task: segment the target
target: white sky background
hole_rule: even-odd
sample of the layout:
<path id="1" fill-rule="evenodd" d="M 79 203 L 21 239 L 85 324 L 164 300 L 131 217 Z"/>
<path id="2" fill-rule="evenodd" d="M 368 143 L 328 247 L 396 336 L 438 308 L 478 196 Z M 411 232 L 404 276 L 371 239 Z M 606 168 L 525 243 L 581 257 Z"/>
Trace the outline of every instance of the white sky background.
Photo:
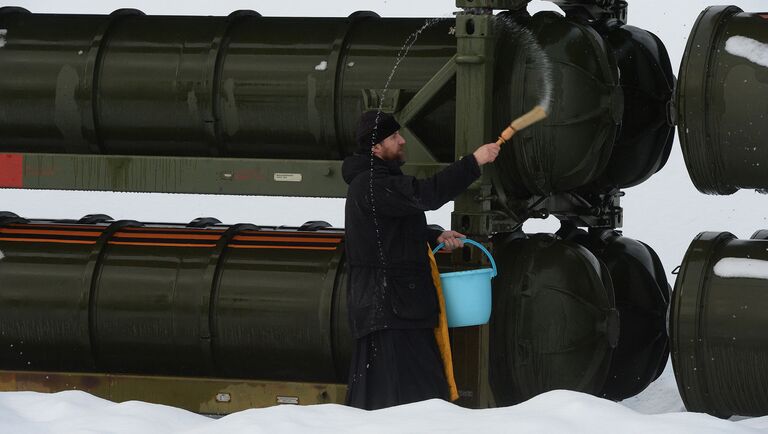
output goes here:
<path id="1" fill-rule="evenodd" d="M 325 220 L 338 227 L 343 227 L 343 200 L 252 197 L 132 194 L 0 190 L 0 208 L 30 218 L 77 218 L 90 213 L 105 213 L 117 219 L 134 219 L 144 221 L 186 222 L 200 216 L 214 216 L 226 223 L 248 222 L 265 225 L 298 225 L 309 220 Z M 625 234 L 645 242 L 658 252 L 668 272 L 680 263 L 689 244 L 699 231 L 729 231 L 742 238 L 749 237 L 755 230 L 768 228 L 768 197 L 749 191 L 742 191 L 730 197 L 706 196 L 695 190 L 685 168 L 678 141 L 664 169 L 642 185 L 629 189 L 622 201 L 625 212 Z M 135 8 L 150 14 L 226 15 L 237 9 L 253 9 L 265 16 L 346 16 L 357 10 L 373 10 L 383 16 L 438 17 L 451 15 L 455 8 L 455 0 L 383 0 L 351 0 L 327 2 L 296 0 L 279 2 L 220 0 L 151 1 L 145 0 L 105 1 L 18 1 L 11 3 L 38 13 L 107 13 L 120 8 Z M 732 0 L 724 2 L 713 0 L 630 0 L 629 23 L 655 33 L 666 44 L 676 76 L 689 32 L 698 15 L 707 5 L 729 3 L 751 12 L 768 11 L 766 2 L 758 0 Z M 451 204 L 430 215 L 430 222 L 449 227 Z M 526 232 L 555 231 L 557 224 L 550 221 L 526 224 Z M 551 2 L 535 0 L 530 5 L 531 13 L 543 9 L 558 10 Z"/>

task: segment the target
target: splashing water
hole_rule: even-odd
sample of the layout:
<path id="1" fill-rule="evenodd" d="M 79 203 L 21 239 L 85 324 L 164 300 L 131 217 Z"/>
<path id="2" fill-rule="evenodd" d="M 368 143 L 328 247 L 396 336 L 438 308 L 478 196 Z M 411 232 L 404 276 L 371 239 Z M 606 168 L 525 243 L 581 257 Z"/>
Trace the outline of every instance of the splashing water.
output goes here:
<path id="1" fill-rule="evenodd" d="M 504 15 L 497 15 L 494 20 L 498 23 L 520 43 L 526 55 L 526 62 L 533 70 L 537 72 L 540 80 L 539 95 L 539 104 L 549 113 L 553 97 L 553 80 L 552 65 L 547 55 L 530 30 L 516 23 L 511 17 Z M 408 36 L 398 53 L 393 67 L 379 96 L 380 102 L 374 124 L 374 131 L 371 148 L 379 141 L 376 134 L 383 105 L 391 83 L 400 65 L 423 32 L 435 24 L 449 18 L 431 18 L 426 20 L 424 25 Z M 379 224 L 373 187 L 374 155 L 371 149 L 370 160 L 369 192 L 373 219 L 376 232 L 379 260 L 386 271 L 387 259 L 384 253 L 382 236 Z M 383 288 L 387 288 L 386 273 L 383 280 Z"/>
<path id="2" fill-rule="evenodd" d="M 391 83 L 400 64 L 408 54 L 413 45 L 415 44 L 422 32 L 439 22 L 448 18 L 431 18 L 426 20 L 424 25 L 409 36 L 401 47 L 398 53 L 393 67 L 386 81 L 384 88 L 380 94 L 379 105 L 374 123 L 374 132 L 371 145 L 372 149 L 381 140 L 377 136 L 379 121 L 385 99 Z M 384 253 L 382 237 L 377 215 L 373 186 L 374 158 L 373 150 L 371 149 L 370 156 L 369 192 L 373 219 L 376 232 L 378 252 L 380 262 L 384 270 L 386 270 L 387 261 Z M 383 280 L 383 287 L 387 288 L 386 273 Z"/>
<path id="3" fill-rule="evenodd" d="M 494 20 L 499 24 L 517 40 L 524 50 L 526 57 L 526 63 L 535 71 L 539 74 L 539 94 L 540 100 L 538 104 L 544 108 L 548 114 L 550 110 L 553 97 L 553 69 L 551 61 L 531 31 L 517 23 L 509 15 L 497 15 Z"/>

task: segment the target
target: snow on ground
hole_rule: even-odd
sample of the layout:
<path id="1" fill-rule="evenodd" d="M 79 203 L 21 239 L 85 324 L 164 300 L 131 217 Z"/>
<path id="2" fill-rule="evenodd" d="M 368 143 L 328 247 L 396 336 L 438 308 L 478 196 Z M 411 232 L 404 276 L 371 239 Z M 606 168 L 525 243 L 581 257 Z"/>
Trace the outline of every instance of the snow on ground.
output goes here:
<path id="1" fill-rule="evenodd" d="M 619 404 L 577 392 L 559 390 L 540 395 L 516 406 L 490 409 L 470 410 L 439 400 L 427 401 L 371 412 L 333 404 L 300 407 L 288 405 L 242 411 L 216 420 L 170 407 L 133 401 L 117 404 L 77 391 L 69 391 L 52 394 L 29 392 L 0 393 L 0 419 L 3 432 L 22 434 L 54 433 L 61 434 L 90 433 L 153 434 L 187 433 L 191 434 L 246 433 L 305 433 L 322 434 L 353 433 L 357 434 L 392 433 L 533 433 L 651 433 L 655 434 L 758 433 L 768 429 L 768 417 L 735 421 L 722 420 L 704 414 L 688 413 L 671 413 L 644 415 Z"/>
<path id="2" fill-rule="evenodd" d="M 670 359 L 665 369 L 658 379 L 651 384 L 648 388 L 636 396 L 627 399 L 621 402 L 621 404 L 640 413 L 647 414 L 654 414 L 678 412 L 682 412 L 686 411 L 675 380 L 672 364 Z"/>

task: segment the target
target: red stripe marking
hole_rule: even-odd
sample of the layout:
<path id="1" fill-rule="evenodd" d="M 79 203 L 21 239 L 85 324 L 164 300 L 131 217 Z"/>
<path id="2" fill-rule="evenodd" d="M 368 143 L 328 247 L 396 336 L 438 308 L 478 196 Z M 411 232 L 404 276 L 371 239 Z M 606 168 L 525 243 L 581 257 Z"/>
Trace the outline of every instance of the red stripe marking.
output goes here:
<path id="1" fill-rule="evenodd" d="M 245 245 L 229 244 L 228 247 L 246 249 L 275 249 L 282 250 L 280 249 L 295 250 L 336 250 L 336 247 L 321 247 L 299 246 L 284 246 L 262 245 Z"/>
<path id="2" fill-rule="evenodd" d="M 232 238 L 236 241 L 266 241 L 289 242 L 300 242 L 333 243 L 339 243 L 342 238 L 315 238 L 311 236 L 301 237 L 302 236 L 290 237 L 284 237 L 258 236 L 249 236 L 237 235 Z M 294 234 L 298 236 L 302 234 Z"/>
<path id="3" fill-rule="evenodd" d="M 0 154 L 0 187 L 17 188 L 23 187 L 23 154 Z"/>
<path id="4" fill-rule="evenodd" d="M 39 238 L 0 238 L 0 241 L 21 242 L 47 243 L 52 243 L 75 244 L 96 244 L 96 241 L 76 240 L 47 239 Z"/>
<path id="5" fill-rule="evenodd" d="M 113 241 L 109 241 L 108 244 L 113 245 L 143 246 L 148 246 L 171 247 L 204 247 L 208 248 L 212 247 L 216 247 L 216 244 L 200 244 L 178 243 L 164 243 L 142 242 L 131 242 Z"/>
<path id="6" fill-rule="evenodd" d="M 193 239 L 206 240 L 217 240 L 222 237 L 219 235 L 185 234 L 165 234 L 149 233 L 145 234 L 137 233 L 123 233 L 119 232 L 114 234 L 114 238 L 137 238 L 166 239 L 189 240 Z"/>
<path id="7" fill-rule="evenodd" d="M 189 228 L 179 228 L 145 227 L 127 227 L 120 230 L 123 231 L 131 231 L 154 232 L 170 232 L 197 233 L 205 233 L 222 234 L 226 231 L 222 230 L 201 229 Z"/>
<path id="8" fill-rule="evenodd" d="M 68 225 L 53 223 L 13 223 L 8 225 L 10 227 L 28 227 L 48 229 L 68 229 L 66 228 L 75 229 L 87 229 L 104 230 L 108 226 L 82 225 Z"/>
<path id="9" fill-rule="evenodd" d="M 47 230 L 25 229 L 0 228 L 0 233 L 19 234 L 46 235 L 78 236 L 81 237 L 97 237 L 102 233 L 98 232 L 78 231 L 63 231 Z"/>

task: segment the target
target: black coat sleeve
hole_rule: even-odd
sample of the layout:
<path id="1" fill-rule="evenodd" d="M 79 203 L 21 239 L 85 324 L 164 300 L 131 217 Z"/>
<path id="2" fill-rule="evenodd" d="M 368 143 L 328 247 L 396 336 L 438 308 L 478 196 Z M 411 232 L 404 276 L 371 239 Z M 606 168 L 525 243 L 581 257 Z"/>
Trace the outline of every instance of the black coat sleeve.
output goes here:
<path id="1" fill-rule="evenodd" d="M 414 214 L 437 209 L 452 200 L 468 188 L 480 175 L 480 168 L 474 156 L 470 154 L 450 165 L 438 173 L 431 177 L 420 180 L 408 175 L 393 176 L 380 180 L 374 181 L 374 201 L 377 212 L 384 216 L 396 217 Z"/>

